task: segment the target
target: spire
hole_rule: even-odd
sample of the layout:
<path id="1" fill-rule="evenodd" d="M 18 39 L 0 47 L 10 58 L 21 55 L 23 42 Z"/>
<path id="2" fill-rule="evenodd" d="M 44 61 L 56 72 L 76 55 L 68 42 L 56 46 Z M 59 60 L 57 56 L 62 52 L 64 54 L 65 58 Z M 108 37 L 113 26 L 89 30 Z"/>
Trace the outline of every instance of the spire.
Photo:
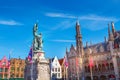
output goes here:
<path id="1" fill-rule="evenodd" d="M 113 41 L 114 40 L 113 33 L 110 32 L 110 23 L 108 23 L 108 34 L 109 38 L 108 36 L 109 40 L 109 41 Z M 112 25 L 113 26 L 114 26 L 113 22 Z"/>
<path id="2" fill-rule="evenodd" d="M 68 53 L 68 50 L 66 46 L 66 53 Z"/>
<path id="3" fill-rule="evenodd" d="M 108 38 L 110 38 L 110 23 L 108 23 Z"/>
<path id="4" fill-rule="evenodd" d="M 77 19 L 76 24 L 76 46 L 77 54 L 80 55 L 78 56 L 83 55 L 82 50 L 83 49 L 82 42 L 82 35 L 81 34 L 79 21 Z"/>
<path id="5" fill-rule="evenodd" d="M 77 18 L 76 25 L 76 34 L 81 34 L 79 21 Z"/>
<path id="6" fill-rule="evenodd" d="M 112 32 L 114 36 L 115 31 L 114 22 L 111 22 L 112 28 Z"/>
<path id="7" fill-rule="evenodd" d="M 76 26 L 81 24 L 79 24 L 79 19 L 77 17 Z"/>

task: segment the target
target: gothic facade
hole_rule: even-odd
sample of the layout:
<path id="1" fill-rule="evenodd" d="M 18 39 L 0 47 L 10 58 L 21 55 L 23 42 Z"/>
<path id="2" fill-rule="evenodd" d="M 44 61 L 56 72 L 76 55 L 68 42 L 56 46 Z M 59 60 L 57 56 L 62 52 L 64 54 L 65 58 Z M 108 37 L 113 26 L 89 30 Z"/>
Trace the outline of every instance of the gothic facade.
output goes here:
<path id="1" fill-rule="evenodd" d="M 105 41 L 101 43 L 99 43 L 92 45 L 88 45 L 87 42 L 85 47 L 83 47 L 82 42 L 82 35 L 80 31 L 80 25 L 78 21 L 76 23 L 76 46 L 71 45 L 71 47 L 69 51 L 66 51 L 67 56 L 69 65 L 68 68 L 68 76 L 69 80 L 82 80 L 80 79 L 89 80 L 107 80 L 114 79 L 119 80 L 120 74 L 120 31 L 116 31 L 114 25 L 114 23 L 112 22 L 110 27 L 110 23 L 108 26 L 108 40 L 105 39 Z M 109 29 L 112 28 L 112 30 Z"/>

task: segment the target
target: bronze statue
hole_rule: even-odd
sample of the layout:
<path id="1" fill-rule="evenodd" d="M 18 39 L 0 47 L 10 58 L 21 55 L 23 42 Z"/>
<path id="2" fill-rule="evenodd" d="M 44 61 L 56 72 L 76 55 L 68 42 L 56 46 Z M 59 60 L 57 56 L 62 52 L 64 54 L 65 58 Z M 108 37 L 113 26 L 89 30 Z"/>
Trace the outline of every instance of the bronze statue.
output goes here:
<path id="1" fill-rule="evenodd" d="M 33 28 L 33 33 L 34 37 L 33 44 L 33 48 L 34 50 L 38 50 L 42 51 L 43 43 L 42 36 L 41 32 L 40 34 L 37 34 L 38 28 L 38 24 L 35 24 Z"/>

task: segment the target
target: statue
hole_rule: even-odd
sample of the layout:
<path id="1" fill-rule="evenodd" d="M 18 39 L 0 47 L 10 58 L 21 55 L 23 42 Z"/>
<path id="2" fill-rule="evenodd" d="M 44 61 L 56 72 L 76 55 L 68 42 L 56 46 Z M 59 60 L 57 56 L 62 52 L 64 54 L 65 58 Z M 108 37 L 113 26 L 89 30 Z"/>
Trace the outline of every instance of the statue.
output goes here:
<path id="1" fill-rule="evenodd" d="M 38 25 L 36 23 L 33 28 L 33 33 L 34 37 L 33 44 L 33 48 L 34 50 L 38 50 L 42 51 L 43 43 L 42 36 L 41 32 L 40 34 L 37 34 L 38 29 Z"/>

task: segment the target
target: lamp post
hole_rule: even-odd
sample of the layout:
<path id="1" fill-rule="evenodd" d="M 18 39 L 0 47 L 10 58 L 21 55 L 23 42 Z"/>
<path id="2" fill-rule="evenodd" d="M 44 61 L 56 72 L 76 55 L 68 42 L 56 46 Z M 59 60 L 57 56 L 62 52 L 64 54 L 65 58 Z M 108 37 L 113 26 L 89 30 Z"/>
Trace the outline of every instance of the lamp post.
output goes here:
<path id="1" fill-rule="evenodd" d="M 90 55 L 89 64 L 90 68 L 91 80 L 93 80 L 93 75 L 92 71 L 93 61 L 92 57 Z"/>
<path id="2" fill-rule="evenodd" d="M 92 66 L 90 66 L 90 70 L 91 76 L 91 80 L 93 80 L 92 68 Z"/>

